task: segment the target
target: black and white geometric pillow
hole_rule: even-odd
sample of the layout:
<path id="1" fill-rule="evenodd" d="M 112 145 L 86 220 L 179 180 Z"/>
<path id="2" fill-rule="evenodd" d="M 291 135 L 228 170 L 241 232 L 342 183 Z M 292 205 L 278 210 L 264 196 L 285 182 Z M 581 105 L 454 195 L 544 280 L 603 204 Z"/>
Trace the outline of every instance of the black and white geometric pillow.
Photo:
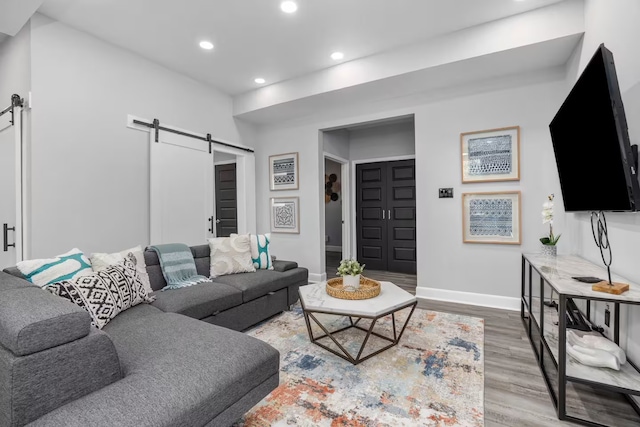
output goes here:
<path id="1" fill-rule="evenodd" d="M 112 319 L 125 310 L 138 304 L 152 302 L 155 298 L 148 295 L 136 269 L 136 257 L 130 252 L 122 262 L 111 266 L 99 272 L 65 281 L 58 282 L 50 285 L 45 288 L 54 294 L 69 300 L 87 311 L 91 315 L 93 325 L 101 329 Z"/>

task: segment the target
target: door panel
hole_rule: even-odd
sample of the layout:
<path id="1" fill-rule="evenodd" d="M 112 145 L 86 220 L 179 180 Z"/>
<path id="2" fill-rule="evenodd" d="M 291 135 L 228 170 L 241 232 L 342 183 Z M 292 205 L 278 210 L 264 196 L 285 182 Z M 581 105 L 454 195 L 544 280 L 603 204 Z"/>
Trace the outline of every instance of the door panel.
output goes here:
<path id="1" fill-rule="evenodd" d="M 357 181 L 357 233 L 358 259 L 366 264 L 369 269 L 415 274 L 417 258 L 416 249 L 416 207 L 415 160 L 405 160 L 403 161 L 385 162 L 356 165 Z"/>
<path id="2" fill-rule="evenodd" d="M 208 219 L 213 215 L 213 160 L 206 142 L 167 132 L 159 131 L 159 142 L 155 142 L 154 132 L 151 132 L 150 139 L 151 206 L 150 231 L 151 244 L 174 243 L 183 243 L 189 245 L 197 245 L 206 243 L 206 239 L 210 236 Z"/>
<path id="3" fill-rule="evenodd" d="M 237 223 L 237 186 L 236 163 L 231 164 L 221 165 L 215 165 L 215 179 L 216 237 L 228 237 L 230 234 L 238 232 Z"/>
<path id="4" fill-rule="evenodd" d="M 385 270 L 387 265 L 387 243 L 388 237 L 385 205 L 384 200 L 386 176 L 386 166 L 383 162 L 356 166 L 356 219 L 358 260 L 372 270 Z"/>
<path id="5" fill-rule="evenodd" d="M 387 250 L 388 256 L 388 271 L 416 274 L 416 207 L 415 174 L 415 160 L 404 160 L 400 161 L 388 162 L 387 203 L 387 208 L 390 215 L 388 219 L 389 234 Z"/>

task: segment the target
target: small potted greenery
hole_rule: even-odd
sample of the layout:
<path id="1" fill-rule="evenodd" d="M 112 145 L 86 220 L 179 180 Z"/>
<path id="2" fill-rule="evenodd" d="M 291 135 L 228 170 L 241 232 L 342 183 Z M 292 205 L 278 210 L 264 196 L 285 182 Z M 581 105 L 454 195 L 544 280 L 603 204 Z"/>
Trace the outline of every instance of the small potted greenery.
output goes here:
<path id="1" fill-rule="evenodd" d="M 554 235 L 553 230 L 553 221 L 554 217 L 553 206 L 554 194 L 548 195 L 548 199 L 543 205 L 542 215 L 543 219 L 543 224 L 549 224 L 549 235 L 540 238 L 542 245 L 542 251 L 544 255 L 556 256 L 557 252 L 557 244 L 562 234 Z"/>
<path id="2" fill-rule="evenodd" d="M 343 286 L 355 288 L 359 288 L 361 275 L 364 269 L 365 265 L 363 264 L 361 265 L 357 260 L 353 259 L 349 259 L 347 260 L 343 260 L 341 261 L 337 271 L 337 276 L 341 276 L 343 280 Z"/>

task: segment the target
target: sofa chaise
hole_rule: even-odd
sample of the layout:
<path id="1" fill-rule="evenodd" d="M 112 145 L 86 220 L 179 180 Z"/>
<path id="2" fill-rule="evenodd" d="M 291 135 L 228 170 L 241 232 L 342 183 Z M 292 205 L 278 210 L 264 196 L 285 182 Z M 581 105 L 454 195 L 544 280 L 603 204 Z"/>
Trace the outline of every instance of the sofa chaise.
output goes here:
<path id="1" fill-rule="evenodd" d="M 181 289 L 160 291 L 165 284 L 156 253 L 145 250 L 145 260 L 156 300 L 152 303 L 137 305 L 119 314 L 101 330 L 91 326 L 88 312 L 26 281 L 15 267 L 0 272 L 0 426 L 168 426 L 229 426 L 276 387 L 279 381 L 279 352 L 268 344 L 239 332 L 286 309 L 298 300 L 298 287 L 307 283 L 308 271 L 292 262 L 274 261 L 274 269 L 219 277 L 212 281 Z M 209 275 L 209 246 L 191 246 L 199 275 Z"/>

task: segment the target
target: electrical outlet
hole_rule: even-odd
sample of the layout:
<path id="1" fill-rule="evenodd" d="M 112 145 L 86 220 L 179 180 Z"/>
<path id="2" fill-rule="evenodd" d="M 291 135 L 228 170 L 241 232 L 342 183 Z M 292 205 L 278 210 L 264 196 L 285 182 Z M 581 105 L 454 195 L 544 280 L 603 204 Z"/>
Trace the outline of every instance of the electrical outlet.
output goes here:
<path id="1" fill-rule="evenodd" d="M 453 188 L 440 188 L 439 191 L 439 198 L 453 198 Z"/>

